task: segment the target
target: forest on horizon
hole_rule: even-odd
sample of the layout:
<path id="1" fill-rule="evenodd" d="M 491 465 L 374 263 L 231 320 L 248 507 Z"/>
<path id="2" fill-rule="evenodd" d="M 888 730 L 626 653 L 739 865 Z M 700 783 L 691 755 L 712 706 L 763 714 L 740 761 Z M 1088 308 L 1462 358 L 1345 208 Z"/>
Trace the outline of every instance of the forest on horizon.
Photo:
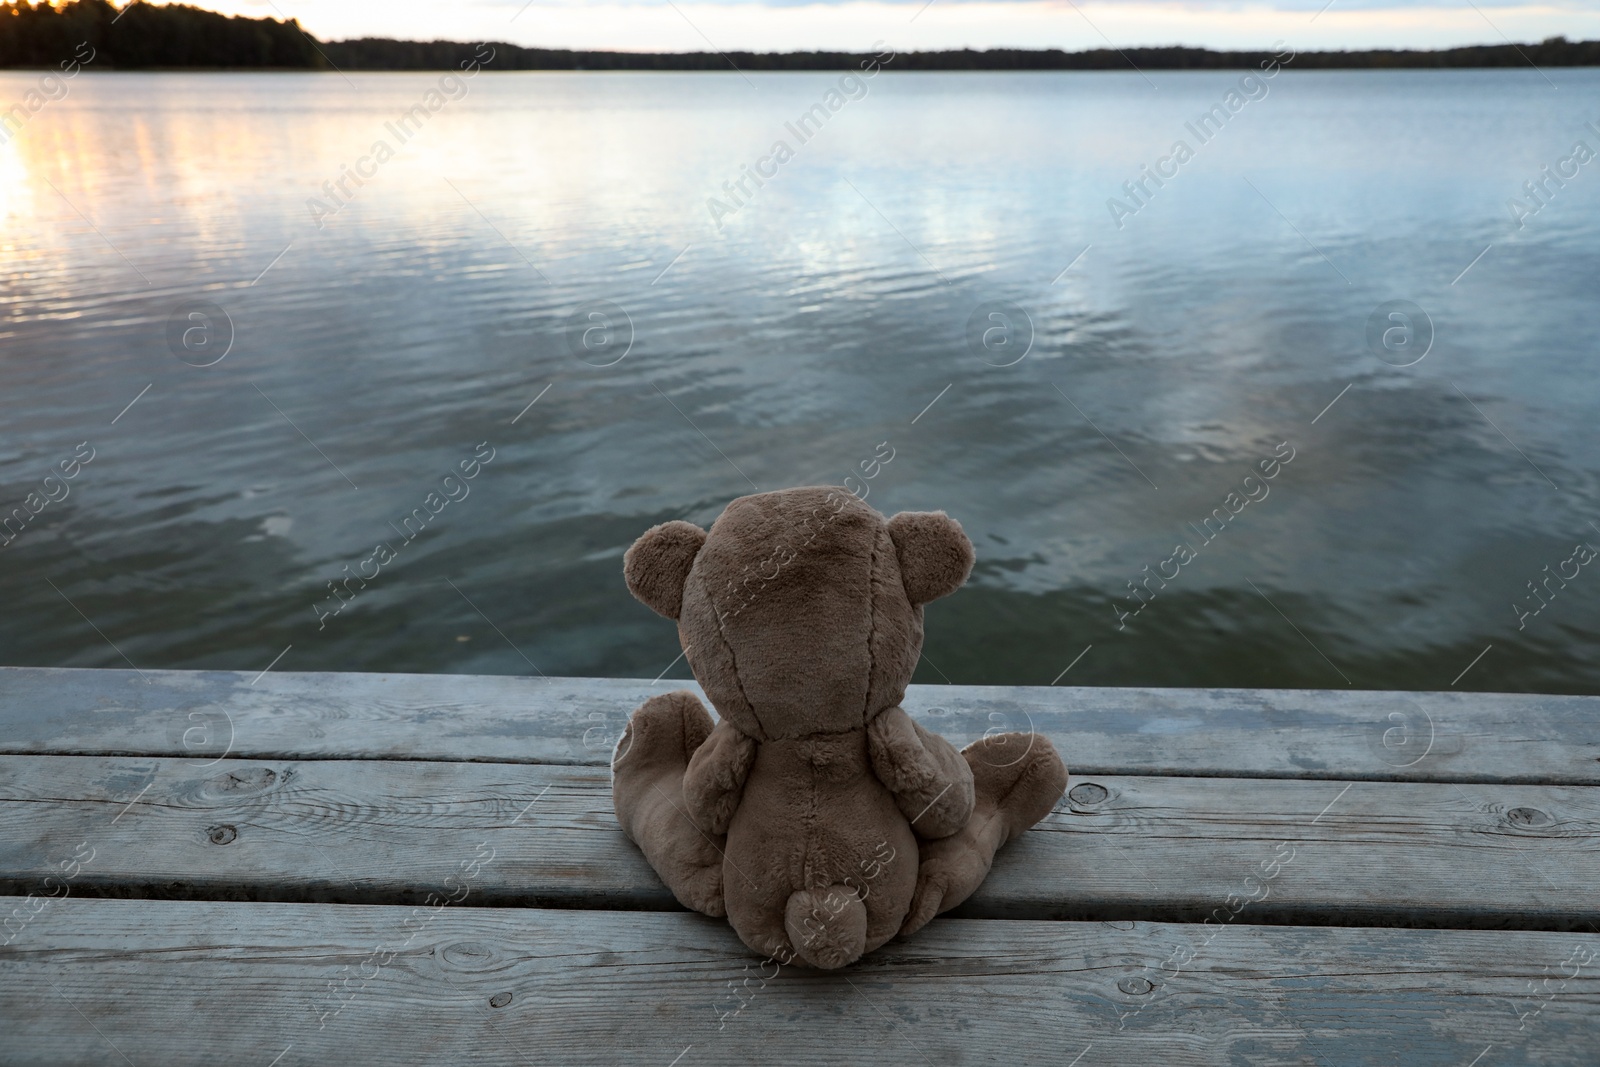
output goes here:
<path id="1" fill-rule="evenodd" d="M 105 0 L 74 0 L 61 6 L 27 3 L 0 3 L 0 68 L 54 68 L 74 57 L 85 42 L 94 50 L 95 69 L 448 70 L 473 59 L 477 43 L 442 41 L 421 42 L 373 38 L 323 42 L 306 33 L 294 19 L 232 17 L 188 5 L 135 2 L 120 10 Z M 899 52 L 890 66 L 895 70 L 1123 70 L 1241 69 L 1272 61 L 1274 53 L 1168 46 L 1078 51 L 1007 49 Z M 870 58 L 869 52 L 727 52 L 650 53 L 532 48 L 489 41 L 495 55 L 486 70 L 716 70 L 789 71 L 854 69 Z M 1573 42 L 1556 36 L 1539 43 L 1470 46 L 1446 49 L 1299 52 L 1292 61 L 1295 69 L 1519 67 L 1600 66 L 1600 41 Z"/>

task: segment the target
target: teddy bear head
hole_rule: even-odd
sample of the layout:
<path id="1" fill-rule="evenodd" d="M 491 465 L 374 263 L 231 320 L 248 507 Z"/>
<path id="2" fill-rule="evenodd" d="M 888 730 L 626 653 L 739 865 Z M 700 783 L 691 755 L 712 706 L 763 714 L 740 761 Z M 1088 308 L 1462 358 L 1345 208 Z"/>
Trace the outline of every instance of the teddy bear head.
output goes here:
<path id="1" fill-rule="evenodd" d="M 685 521 L 669 521 L 645 532 L 625 554 L 624 574 L 632 595 L 656 612 L 678 622 L 680 639 L 694 675 L 720 715 L 752 738 L 770 740 L 860 728 L 885 709 L 900 704 L 918 661 L 923 637 L 922 605 L 957 590 L 966 579 L 974 563 L 974 549 L 958 523 L 942 512 L 902 512 L 888 519 L 849 492 L 836 487 L 803 487 L 745 496 L 731 502 L 708 532 Z"/>

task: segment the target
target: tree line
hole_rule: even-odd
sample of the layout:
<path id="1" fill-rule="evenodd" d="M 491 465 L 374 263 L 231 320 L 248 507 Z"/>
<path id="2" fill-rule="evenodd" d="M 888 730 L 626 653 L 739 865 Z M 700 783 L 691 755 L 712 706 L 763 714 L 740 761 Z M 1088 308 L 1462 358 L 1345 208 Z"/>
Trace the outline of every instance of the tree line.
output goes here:
<path id="1" fill-rule="evenodd" d="M 44 3 L 0 3 L 0 67 L 53 67 L 86 42 L 94 51 L 93 68 L 316 68 L 322 61 L 315 44 L 293 21 L 231 17 L 187 5 L 158 5 L 136 2 L 120 10 L 104 0 L 75 0 L 56 8 Z"/>
<path id="2" fill-rule="evenodd" d="M 96 69 L 206 68 L 231 69 L 452 70 L 474 57 L 475 44 L 444 41 L 423 42 L 370 38 L 333 42 L 317 42 L 292 19 L 231 17 L 184 4 L 152 4 L 138 0 L 120 9 L 104 0 L 73 0 L 58 7 L 43 3 L 0 3 L 0 67 L 53 67 L 86 42 L 94 49 Z M 1006 49 L 899 52 L 893 63 L 894 70 L 1131 70 L 1234 69 L 1254 67 L 1271 58 L 1270 52 L 1223 51 L 1175 46 L 1079 51 Z M 743 52 L 639 53 L 530 48 L 493 41 L 495 70 L 724 70 L 795 71 L 856 69 L 869 55 L 844 52 L 753 53 Z M 1301 52 L 1294 60 L 1295 69 L 1372 68 L 1558 67 L 1600 65 L 1600 41 L 1571 42 L 1558 36 L 1539 43 L 1473 46 L 1438 50 L 1392 50 Z"/>

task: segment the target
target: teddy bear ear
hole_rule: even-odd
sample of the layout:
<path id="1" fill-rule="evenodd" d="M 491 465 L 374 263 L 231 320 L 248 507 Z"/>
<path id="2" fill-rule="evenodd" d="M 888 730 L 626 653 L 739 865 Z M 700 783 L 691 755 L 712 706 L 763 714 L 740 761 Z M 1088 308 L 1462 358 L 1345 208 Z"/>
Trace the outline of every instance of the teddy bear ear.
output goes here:
<path id="1" fill-rule="evenodd" d="M 895 546 L 903 583 L 909 599 L 914 604 L 923 604 L 952 593 L 965 582 L 975 562 L 974 548 L 958 522 L 942 512 L 900 512 L 888 520 L 888 531 Z"/>
<path id="2" fill-rule="evenodd" d="M 626 551 L 624 558 L 624 576 L 630 592 L 645 605 L 666 618 L 677 619 L 680 613 L 685 584 L 695 558 L 707 537 L 706 531 L 686 521 L 675 520 L 650 528 Z"/>

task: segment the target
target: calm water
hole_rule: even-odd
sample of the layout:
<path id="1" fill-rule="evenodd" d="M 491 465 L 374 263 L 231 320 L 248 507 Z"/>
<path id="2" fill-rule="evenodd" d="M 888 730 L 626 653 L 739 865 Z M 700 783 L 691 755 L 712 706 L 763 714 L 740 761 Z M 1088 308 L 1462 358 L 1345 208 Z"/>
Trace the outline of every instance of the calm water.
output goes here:
<path id="1" fill-rule="evenodd" d="M 1078 658 L 1062 684 L 1449 688 L 1461 689 L 1587 691 L 1599 689 L 1600 576 L 1573 547 L 1597 544 L 1600 161 L 1585 164 L 1518 227 L 1506 202 L 1583 140 L 1600 150 L 1597 71 L 1505 71 L 1281 74 L 1204 143 L 1186 127 L 1237 85 L 1237 73 L 880 75 L 804 143 L 784 127 L 825 96 L 838 75 L 484 75 L 432 98 L 439 108 L 404 145 L 388 126 L 440 84 L 438 75 L 83 75 L 0 149 L 4 252 L 0 507 L 49 501 L 0 554 L 0 663 L 262 670 L 291 644 L 277 669 L 658 675 L 679 653 L 674 630 L 626 594 L 619 556 L 645 527 L 677 516 L 707 525 L 734 495 L 860 475 L 880 510 L 945 508 L 966 526 L 980 557 L 971 585 L 931 609 L 922 681 L 1048 684 Z M 337 616 L 325 583 L 363 565 L 382 541 L 395 553 Z M 706 200 L 756 165 L 774 175 L 715 226 Z M 1177 572 L 1135 618 L 1128 581 Z M 1146 165 L 1174 175 L 1132 200 L 1121 189 Z M 23 100 L 37 74 L 0 74 L 0 102 Z M 1375 310 L 1409 300 L 1432 320 L 1390 321 Z M 1294 456 L 1269 482 L 1243 480 L 1274 453 Z M 1206 543 L 1192 528 L 1216 509 L 1230 521 Z M 396 529 L 418 507 L 430 522 L 409 542 Z M 323 189 L 359 164 L 365 184 Z M 476 478 L 443 482 L 465 460 Z"/>

